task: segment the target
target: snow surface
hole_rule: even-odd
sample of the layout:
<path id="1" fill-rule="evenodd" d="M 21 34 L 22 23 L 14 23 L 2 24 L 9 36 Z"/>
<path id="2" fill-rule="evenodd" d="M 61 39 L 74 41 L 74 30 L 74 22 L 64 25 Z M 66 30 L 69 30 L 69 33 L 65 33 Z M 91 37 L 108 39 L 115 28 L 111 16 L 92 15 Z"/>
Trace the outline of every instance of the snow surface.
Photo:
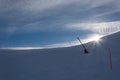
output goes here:
<path id="1" fill-rule="evenodd" d="M 105 37 L 101 39 L 100 43 L 95 43 L 94 41 L 89 43 L 85 44 L 89 51 L 90 52 L 89 55 L 84 55 L 82 46 L 77 46 L 65 48 L 60 48 L 37 50 L 0 50 L 0 80 L 120 80 L 120 36 L 120 32 L 113 34 Z M 112 53 L 113 67 L 113 68 L 111 71 L 109 65 L 109 61 L 108 48 L 110 48 Z"/>

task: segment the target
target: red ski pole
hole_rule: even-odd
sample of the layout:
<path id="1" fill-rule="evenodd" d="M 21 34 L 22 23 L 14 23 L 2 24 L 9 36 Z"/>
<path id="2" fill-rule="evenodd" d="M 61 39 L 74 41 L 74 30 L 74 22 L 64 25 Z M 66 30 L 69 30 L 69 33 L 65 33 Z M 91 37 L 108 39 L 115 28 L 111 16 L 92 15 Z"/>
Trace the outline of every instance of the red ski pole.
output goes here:
<path id="1" fill-rule="evenodd" d="M 110 61 L 110 68 L 112 71 L 112 57 L 110 48 L 108 48 L 108 50 Z"/>

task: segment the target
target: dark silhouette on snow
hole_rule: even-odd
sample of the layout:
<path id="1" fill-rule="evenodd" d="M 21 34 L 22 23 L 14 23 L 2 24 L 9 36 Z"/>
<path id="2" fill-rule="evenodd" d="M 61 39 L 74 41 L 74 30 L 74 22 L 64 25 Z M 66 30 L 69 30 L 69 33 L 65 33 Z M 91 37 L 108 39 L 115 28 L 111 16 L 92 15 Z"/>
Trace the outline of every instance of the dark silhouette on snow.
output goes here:
<path id="1" fill-rule="evenodd" d="M 89 53 L 87 49 L 83 43 L 81 41 L 79 37 L 77 37 L 77 38 L 81 44 L 84 49 L 84 54 L 88 54 Z"/>

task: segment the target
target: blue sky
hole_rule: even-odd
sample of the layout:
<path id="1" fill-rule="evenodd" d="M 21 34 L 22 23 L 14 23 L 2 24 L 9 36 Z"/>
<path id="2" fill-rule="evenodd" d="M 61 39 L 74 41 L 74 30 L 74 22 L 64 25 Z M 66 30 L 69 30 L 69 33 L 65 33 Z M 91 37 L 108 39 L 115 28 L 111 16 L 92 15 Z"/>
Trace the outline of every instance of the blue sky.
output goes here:
<path id="1" fill-rule="evenodd" d="M 101 36 L 113 33 L 113 32 L 120 31 L 120 1 L 118 0 L 66 0 L 16 0 L 0 0 L 0 46 L 1 48 L 20 47 L 38 47 L 42 48 L 53 47 L 62 47 L 74 45 L 78 44 L 77 40 L 76 42 L 76 37 L 79 36 L 83 42 L 87 41 L 95 35 L 101 35 Z"/>

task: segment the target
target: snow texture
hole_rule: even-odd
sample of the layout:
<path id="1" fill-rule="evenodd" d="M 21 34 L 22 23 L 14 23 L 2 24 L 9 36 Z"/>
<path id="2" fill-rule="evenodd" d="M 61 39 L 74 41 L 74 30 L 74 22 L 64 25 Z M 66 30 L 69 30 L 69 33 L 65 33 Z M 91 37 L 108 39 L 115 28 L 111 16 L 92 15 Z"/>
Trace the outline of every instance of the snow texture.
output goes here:
<path id="1" fill-rule="evenodd" d="M 0 80 L 120 80 L 120 36 L 120 32 L 117 32 L 117 33 L 103 37 L 99 43 L 92 42 L 85 44 L 88 49 L 90 53 L 88 55 L 84 55 L 83 49 L 82 46 L 77 46 L 65 48 L 60 48 L 36 50 L 0 50 Z M 111 70 L 110 71 L 109 63 L 109 59 L 108 48 L 110 48 L 111 49 L 113 65 L 113 69 Z"/>

